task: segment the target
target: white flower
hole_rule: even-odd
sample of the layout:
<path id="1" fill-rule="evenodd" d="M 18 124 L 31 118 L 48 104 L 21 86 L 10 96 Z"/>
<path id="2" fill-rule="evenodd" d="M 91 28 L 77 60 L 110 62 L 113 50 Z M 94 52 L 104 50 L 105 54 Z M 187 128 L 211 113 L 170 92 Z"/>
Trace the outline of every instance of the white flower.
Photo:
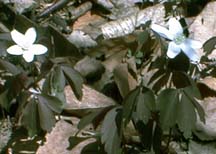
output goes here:
<path id="1" fill-rule="evenodd" d="M 169 40 L 171 40 L 168 46 L 167 56 L 170 58 L 174 58 L 182 51 L 184 52 L 189 59 L 193 62 L 199 62 L 200 58 L 198 54 L 195 50 L 195 49 L 199 49 L 202 48 L 202 44 L 198 41 L 197 41 L 187 38 L 186 37 L 183 33 L 183 29 L 179 21 L 174 18 L 170 18 L 168 22 L 169 28 L 169 30 L 161 26 L 156 24 L 152 24 L 151 29 L 156 32 L 161 36 Z"/>
<path id="2" fill-rule="evenodd" d="M 35 42 L 37 34 L 35 28 L 29 28 L 25 33 L 24 35 L 16 30 L 15 29 L 11 31 L 11 36 L 13 40 L 13 41 L 17 44 L 12 46 L 7 49 L 7 52 L 12 55 L 22 55 L 26 62 L 32 62 L 34 58 L 34 55 L 40 55 L 46 53 L 48 49 L 44 45 L 38 44 L 32 44 Z"/>

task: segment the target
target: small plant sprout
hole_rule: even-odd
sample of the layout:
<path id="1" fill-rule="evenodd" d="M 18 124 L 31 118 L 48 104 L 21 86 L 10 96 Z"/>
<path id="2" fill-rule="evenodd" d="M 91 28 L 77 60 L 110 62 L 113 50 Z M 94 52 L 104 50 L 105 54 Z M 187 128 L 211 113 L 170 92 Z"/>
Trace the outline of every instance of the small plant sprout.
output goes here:
<path id="1" fill-rule="evenodd" d="M 186 55 L 191 61 L 191 62 L 195 63 L 199 62 L 200 58 L 200 57 L 196 51 L 194 50 L 202 48 L 202 44 L 198 41 L 197 41 L 187 38 L 186 37 L 183 33 L 183 29 L 180 23 L 177 19 L 173 18 L 170 18 L 168 22 L 169 28 L 170 29 L 167 29 L 161 26 L 156 24 L 152 24 L 150 28 L 161 36 L 169 40 L 170 40 L 170 42 L 168 46 L 167 56 L 172 59 L 173 58 L 175 58 L 182 50 Z"/>
<path id="2" fill-rule="evenodd" d="M 39 44 L 34 44 L 35 40 L 36 40 L 37 34 L 35 28 L 31 27 L 26 31 L 24 35 L 16 30 L 15 29 L 11 31 L 11 36 L 13 40 L 16 44 L 17 45 L 10 46 L 7 50 L 8 53 L 12 55 L 22 55 L 26 62 L 32 62 L 34 58 L 34 55 L 40 55 L 46 53 L 48 49 L 47 48 L 46 46 Z"/>

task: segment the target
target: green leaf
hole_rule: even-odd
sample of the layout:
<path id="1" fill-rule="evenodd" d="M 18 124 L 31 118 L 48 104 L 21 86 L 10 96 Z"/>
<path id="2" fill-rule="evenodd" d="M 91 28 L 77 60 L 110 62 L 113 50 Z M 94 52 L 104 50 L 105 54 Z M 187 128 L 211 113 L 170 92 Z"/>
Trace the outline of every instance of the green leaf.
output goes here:
<path id="1" fill-rule="evenodd" d="M 61 100 L 62 102 L 66 102 L 65 96 L 64 93 L 64 89 L 66 82 L 64 75 L 60 67 L 58 66 L 57 65 L 51 73 L 50 73 L 46 79 L 44 84 L 43 85 L 43 92 L 53 96 L 55 96 Z"/>
<path id="2" fill-rule="evenodd" d="M 121 108 L 117 107 L 108 112 L 105 117 L 101 127 L 101 132 L 102 136 L 101 137 L 101 141 L 104 145 L 105 143 L 105 151 L 109 154 L 121 154 L 121 138 L 119 133 L 120 129 L 118 126 L 121 121 L 118 121 L 118 118 L 117 118 L 121 112 L 118 110 Z"/>
<path id="3" fill-rule="evenodd" d="M 126 97 L 123 103 L 123 119 L 125 120 L 125 124 L 126 126 L 131 119 L 132 115 L 132 114 L 135 110 L 136 104 L 139 99 L 140 91 L 141 93 L 141 89 L 142 88 L 138 87 L 137 88 L 130 92 Z"/>
<path id="4" fill-rule="evenodd" d="M 53 129 L 51 128 L 54 127 L 56 120 L 55 121 L 55 116 L 51 109 L 43 102 L 42 103 L 39 99 L 38 108 L 39 116 L 40 124 L 41 128 L 46 131 L 49 132 Z"/>
<path id="5" fill-rule="evenodd" d="M 132 52 L 129 48 L 127 54 L 128 59 L 129 58 L 133 57 L 132 56 Z"/>
<path id="6" fill-rule="evenodd" d="M 173 84 L 174 84 L 176 88 L 183 88 L 191 85 L 191 84 L 190 80 L 188 76 L 185 72 L 175 71 L 174 70 L 172 78 Z"/>
<path id="7" fill-rule="evenodd" d="M 70 136 L 68 140 L 69 142 L 69 147 L 66 149 L 70 150 L 74 148 L 75 146 L 84 141 L 90 138 L 88 137 L 83 137 L 71 136 L 71 138 Z"/>
<path id="8" fill-rule="evenodd" d="M 178 108 L 176 113 L 177 123 L 180 130 L 182 131 L 185 138 L 189 138 L 191 135 L 192 131 L 195 127 L 196 119 L 196 115 L 195 108 L 192 103 L 190 99 L 183 93 L 182 93 L 180 102 L 178 103 L 177 108 Z"/>
<path id="9" fill-rule="evenodd" d="M 142 51 L 138 51 L 135 56 L 137 58 L 142 58 L 144 55 Z"/>
<path id="10" fill-rule="evenodd" d="M 31 99 L 26 106 L 23 111 L 22 122 L 23 125 L 27 128 L 29 136 L 32 137 L 38 133 L 39 131 L 39 125 L 38 120 L 39 122 L 38 114 L 37 103 L 35 99 Z"/>
<path id="11" fill-rule="evenodd" d="M 207 55 L 211 54 L 214 49 L 215 49 L 216 41 L 216 37 L 213 37 L 211 38 L 205 42 L 203 46 L 204 52 L 206 52 Z"/>
<path id="12" fill-rule="evenodd" d="M 163 133 L 159 125 L 160 124 L 156 124 L 154 131 L 153 140 L 153 147 L 155 154 L 161 154 L 161 150 L 162 138 Z"/>
<path id="13" fill-rule="evenodd" d="M 11 36 L 9 32 L 5 32 L 7 33 L 0 33 L 0 40 L 3 41 L 12 41 L 12 40 Z"/>
<path id="14" fill-rule="evenodd" d="M 63 105 L 62 101 L 60 101 L 57 97 L 53 96 L 46 95 L 44 94 L 40 94 L 42 95 L 38 95 L 38 98 L 39 102 L 44 104 L 50 109 L 56 113 L 60 114 L 61 113 L 63 109 Z"/>
<path id="15" fill-rule="evenodd" d="M 137 59 L 135 60 L 136 64 L 141 64 L 142 62 L 142 60 L 141 59 Z"/>
<path id="16" fill-rule="evenodd" d="M 201 121 L 204 123 L 205 123 L 205 112 L 203 108 L 199 103 L 200 102 L 198 102 L 194 99 L 192 100 L 191 100 L 193 104 L 197 111 Z"/>
<path id="17" fill-rule="evenodd" d="M 53 90 L 57 91 L 55 92 L 60 92 L 64 91 L 65 83 L 65 81 L 66 83 L 65 78 L 60 66 L 58 66 L 54 68 L 54 73 L 52 78 Z"/>
<path id="18" fill-rule="evenodd" d="M 137 100 L 136 111 L 135 110 L 136 114 L 136 118 L 137 116 L 138 120 L 140 120 L 144 122 L 144 124 L 148 124 L 147 123 L 149 120 L 151 116 L 151 111 L 155 110 L 156 109 L 155 102 L 155 98 L 153 93 L 150 89 L 143 87 L 142 91 L 139 95 Z"/>
<path id="19" fill-rule="evenodd" d="M 198 113 L 201 121 L 205 123 L 205 114 L 204 110 L 201 105 L 197 102 L 195 98 L 201 98 L 199 91 L 198 91 L 196 86 L 189 86 L 183 89 L 184 93 L 188 98 L 192 102 Z"/>
<path id="20" fill-rule="evenodd" d="M 174 89 L 164 89 L 159 95 L 157 99 L 157 102 L 158 108 L 160 112 L 160 119 L 161 125 L 163 130 L 166 130 L 172 127 L 173 127 L 176 122 L 176 120 L 177 104 L 179 103 L 179 99 L 178 90 Z"/>
<path id="21" fill-rule="evenodd" d="M 193 98 L 202 99 L 200 92 L 198 88 L 194 82 L 193 81 L 189 81 L 191 82 L 191 86 L 188 86 L 184 88 L 184 90 L 188 96 L 189 96 L 192 100 Z"/>
<path id="22" fill-rule="evenodd" d="M 137 40 L 138 38 L 138 43 L 141 44 L 143 44 L 148 40 L 149 36 L 149 32 L 146 30 L 140 33 L 139 34 Z"/>
<path id="23" fill-rule="evenodd" d="M 101 142 L 96 141 L 96 142 L 91 143 L 87 145 L 82 149 L 81 154 L 106 154 L 106 153 L 100 143 Z"/>
<path id="24" fill-rule="evenodd" d="M 9 62 L 4 60 L 0 59 L 0 70 L 2 70 L 12 73 L 14 75 L 16 75 L 20 73 L 21 72 L 16 66 Z"/>
<path id="25" fill-rule="evenodd" d="M 0 106 L 2 106 L 5 110 L 9 111 L 10 105 L 10 103 L 8 99 L 8 90 L 6 90 L 0 94 Z"/>
<path id="26" fill-rule="evenodd" d="M 173 59 L 169 59 L 167 68 L 174 71 L 178 71 L 187 72 L 190 66 L 190 61 L 188 57 L 182 52 L 179 53 L 181 54 L 179 54 L 174 58 Z"/>
<path id="27" fill-rule="evenodd" d="M 66 78 L 74 92 L 75 96 L 79 99 L 81 99 L 83 94 L 82 91 L 82 86 L 84 81 L 82 77 L 78 72 L 71 68 L 67 66 L 63 66 L 61 67 Z"/>
<path id="28" fill-rule="evenodd" d="M 81 129 L 80 130 L 84 128 L 88 125 L 93 122 L 93 121 L 101 112 L 101 110 L 97 111 L 91 113 L 80 120 L 80 122 L 79 122 L 77 127 L 79 128 L 77 129 Z"/>
<path id="29" fill-rule="evenodd" d="M 153 120 L 149 120 L 147 124 L 145 124 L 141 121 L 137 121 L 135 124 L 135 127 L 139 134 L 140 139 L 144 149 L 147 150 L 151 150 L 152 144 L 153 135 L 154 127 L 154 122 Z"/>

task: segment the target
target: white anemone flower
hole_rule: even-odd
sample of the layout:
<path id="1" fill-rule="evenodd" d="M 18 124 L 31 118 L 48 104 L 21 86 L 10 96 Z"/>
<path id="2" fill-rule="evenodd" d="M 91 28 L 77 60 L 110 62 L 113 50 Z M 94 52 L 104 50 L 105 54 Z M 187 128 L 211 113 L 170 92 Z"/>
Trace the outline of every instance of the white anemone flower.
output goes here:
<path id="1" fill-rule="evenodd" d="M 13 41 L 17 44 L 12 46 L 7 49 L 7 52 L 12 55 L 22 55 L 26 62 L 32 62 L 34 58 L 34 55 L 40 55 L 46 53 L 48 49 L 47 48 L 46 46 L 39 44 L 34 44 L 35 41 L 37 36 L 35 28 L 31 27 L 23 34 L 14 29 L 14 30 L 11 31 L 11 36 L 13 40 Z"/>
<path id="2" fill-rule="evenodd" d="M 197 41 L 187 38 L 186 37 L 183 33 L 183 29 L 180 23 L 177 19 L 173 18 L 170 18 L 168 22 L 169 28 L 170 29 L 167 29 L 161 26 L 156 24 L 152 24 L 150 28 L 161 36 L 169 40 L 170 40 L 170 42 L 168 46 L 167 56 L 172 59 L 173 58 L 174 58 L 182 51 L 184 52 L 187 57 L 191 60 L 191 62 L 195 63 L 199 62 L 200 58 L 200 57 L 196 51 L 194 50 L 202 48 L 202 44 L 198 41 Z"/>

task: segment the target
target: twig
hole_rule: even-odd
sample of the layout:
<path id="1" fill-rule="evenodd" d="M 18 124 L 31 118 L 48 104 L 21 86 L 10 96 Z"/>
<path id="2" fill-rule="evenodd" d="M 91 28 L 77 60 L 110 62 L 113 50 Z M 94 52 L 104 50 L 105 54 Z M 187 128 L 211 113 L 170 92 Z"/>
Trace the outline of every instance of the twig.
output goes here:
<path id="1" fill-rule="evenodd" d="M 66 5 L 66 4 L 70 2 L 70 0 L 60 0 L 58 1 L 54 4 L 46 9 L 40 14 L 36 17 L 39 18 L 37 19 L 47 17 L 48 16 L 52 13 L 60 9 Z"/>
<path id="2" fill-rule="evenodd" d="M 72 20 L 74 20 L 81 16 L 91 9 L 92 7 L 92 3 L 90 2 L 86 2 L 82 4 L 78 7 L 72 10 L 69 10 L 69 12 L 70 12 L 72 16 Z"/>

